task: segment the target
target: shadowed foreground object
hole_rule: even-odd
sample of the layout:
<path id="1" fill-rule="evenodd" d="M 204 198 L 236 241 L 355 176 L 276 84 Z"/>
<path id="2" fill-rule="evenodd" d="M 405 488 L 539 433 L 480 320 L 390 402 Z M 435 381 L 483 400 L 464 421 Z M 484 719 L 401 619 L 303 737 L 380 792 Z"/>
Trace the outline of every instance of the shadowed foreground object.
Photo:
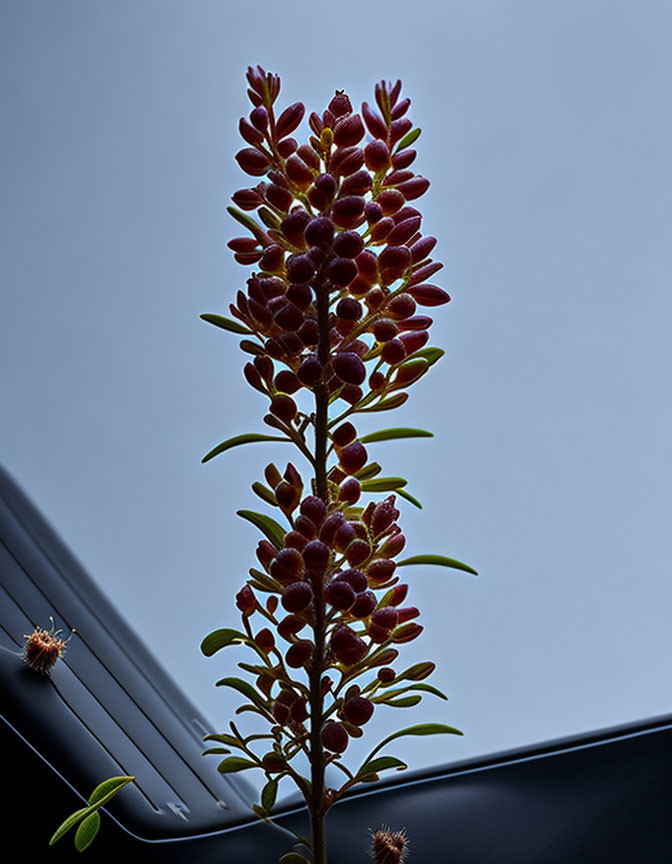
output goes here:
<path id="1" fill-rule="evenodd" d="M 5 800 L 3 821 L 21 841 L 22 856 L 39 855 L 54 862 L 78 860 L 71 846 L 46 848 L 57 822 L 77 806 L 100 780 L 115 773 L 133 773 L 138 778 L 108 807 L 94 859 L 102 862 L 123 855 L 152 864 L 229 862 L 273 864 L 289 842 L 283 826 L 306 831 L 308 814 L 293 801 L 279 802 L 278 828 L 263 825 L 250 811 L 254 791 L 239 777 L 222 777 L 201 756 L 201 735 L 212 730 L 120 617 L 6 473 L 0 472 L 0 718 L 0 745 L 5 763 Z M 333 808 L 329 825 L 330 859 L 339 864 L 356 864 L 367 859 L 361 842 L 380 821 L 405 828 L 411 838 L 410 861 L 419 864 L 545 864 L 603 864 L 667 864 L 672 858 L 672 715 L 408 775 L 401 781 L 387 781 L 347 796 Z M 22 636 L 51 615 L 65 628 L 75 623 L 79 634 L 48 677 L 34 672 L 21 659 Z"/>

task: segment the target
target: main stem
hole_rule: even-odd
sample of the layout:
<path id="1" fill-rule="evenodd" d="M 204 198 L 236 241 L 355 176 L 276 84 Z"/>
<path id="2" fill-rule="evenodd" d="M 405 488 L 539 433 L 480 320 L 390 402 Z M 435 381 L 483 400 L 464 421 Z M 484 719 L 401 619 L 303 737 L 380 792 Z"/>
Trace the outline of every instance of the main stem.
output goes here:
<path id="1" fill-rule="evenodd" d="M 314 587 L 314 642 L 315 646 L 314 661 L 309 675 L 311 724 L 310 732 L 311 776 L 311 814 L 314 864 L 326 864 L 326 844 L 324 802 L 325 794 L 325 756 L 321 738 L 323 710 L 322 677 L 324 669 L 325 647 L 325 606 L 323 581 L 318 579 Z M 327 459 L 328 417 L 329 395 L 325 382 L 315 386 L 315 492 L 328 506 Z M 317 316 L 319 330 L 318 357 L 324 368 L 329 360 L 329 310 L 328 291 L 325 278 L 318 279 L 315 285 Z"/>

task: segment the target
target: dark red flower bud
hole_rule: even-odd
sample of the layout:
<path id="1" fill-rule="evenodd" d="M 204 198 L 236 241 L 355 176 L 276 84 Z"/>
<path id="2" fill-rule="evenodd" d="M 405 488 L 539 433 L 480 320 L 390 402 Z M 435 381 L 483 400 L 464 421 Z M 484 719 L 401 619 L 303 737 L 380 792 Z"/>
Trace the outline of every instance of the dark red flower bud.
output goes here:
<path id="1" fill-rule="evenodd" d="M 338 303 L 336 309 L 336 315 L 341 318 L 347 321 L 356 321 L 360 319 L 362 315 L 362 306 L 358 301 L 351 297 L 343 297 Z"/>
<path id="2" fill-rule="evenodd" d="M 381 682 L 386 683 L 391 683 L 396 676 L 395 670 L 390 667 L 384 667 L 379 669 L 377 677 Z"/>
<path id="3" fill-rule="evenodd" d="M 254 189 L 241 189 L 234 193 L 232 197 L 234 203 L 243 210 L 248 211 L 253 210 L 260 206 L 264 203 L 263 199 L 260 193 Z"/>
<path id="4" fill-rule="evenodd" d="M 418 637 L 424 628 L 420 625 L 414 622 L 409 622 L 397 628 L 392 634 L 392 641 L 396 644 L 400 644 L 409 642 Z"/>
<path id="5" fill-rule="evenodd" d="M 414 171 L 406 170 L 395 170 L 390 173 L 384 178 L 383 183 L 384 186 L 396 186 L 405 181 L 412 179 L 415 175 Z"/>
<path id="6" fill-rule="evenodd" d="M 376 598 L 373 592 L 367 590 L 356 595 L 354 602 L 350 610 L 350 614 L 359 619 L 368 617 L 374 610 L 377 604 Z"/>
<path id="7" fill-rule="evenodd" d="M 332 174 L 328 173 L 322 173 L 315 179 L 314 188 L 326 196 L 329 202 L 334 198 L 338 187 L 338 183 Z"/>
<path id="8" fill-rule="evenodd" d="M 375 140 L 366 145 L 364 152 L 366 167 L 375 172 L 379 172 L 386 169 L 389 165 L 390 161 L 390 153 L 388 148 L 384 141 L 380 140 Z"/>
<path id="9" fill-rule="evenodd" d="M 389 316 L 395 319 L 405 319 L 412 315 L 416 309 L 416 303 L 412 296 L 407 293 L 402 293 L 393 298 L 388 304 L 387 308 L 387 312 Z"/>
<path id="10" fill-rule="evenodd" d="M 391 160 L 392 168 L 396 170 L 402 170 L 409 167 L 415 160 L 417 156 L 417 150 L 407 148 L 394 154 Z"/>
<path id="11" fill-rule="evenodd" d="M 359 276 L 370 285 L 374 283 L 378 277 L 377 258 L 370 250 L 365 250 L 356 257 L 355 262 L 357 266 Z"/>
<path id="12" fill-rule="evenodd" d="M 333 365 L 334 371 L 339 378 L 346 383 L 357 385 L 363 383 L 366 377 L 366 368 L 363 362 L 359 356 L 353 352 L 343 352 L 336 354 L 333 360 Z"/>
<path id="13" fill-rule="evenodd" d="M 327 110 L 331 112 L 335 118 L 338 118 L 352 113 L 352 106 L 349 98 L 345 92 L 337 90 L 329 103 Z"/>
<path id="14" fill-rule="evenodd" d="M 263 143 L 263 134 L 244 118 L 240 118 L 239 124 L 238 128 L 242 138 L 249 144 L 256 145 Z"/>
<path id="15" fill-rule="evenodd" d="M 278 393 L 272 399 L 270 405 L 270 410 L 272 414 L 287 423 L 290 423 L 296 415 L 297 407 L 293 399 L 289 396 L 283 393 Z"/>
<path id="16" fill-rule="evenodd" d="M 335 177 L 348 177 L 358 171 L 364 165 L 364 152 L 360 147 L 352 146 L 346 146 L 336 149 L 331 155 L 329 161 L 329 173 Z"/>
<path id="17" fill-rule="evenodd" d="M 263 540 L 258 543 L 256 553 L 257 557 L 263 568 L 268 572 L 270 564 L 274 560 L 278 553 L 278 551 L 268 540 Z"/>
<path id="18" fill-rule="evenodd" d="M 380 222 L 384 215 L 382 207 L 374 201 L 369 201 L 364 208 L 364 214 L 368 223 L 373 226 L 376 222 Z"/>
<path id="19" fill-rule="evenodd" d="M 263 393 L 267 393 L 263 383 L 261 377 L 258 372 L 252 364 L 253 363 L 246 363 L 244 367 L 244 375 L 248 383 L 254 388 Z"/>
<path id="20" fill-rule="evenodd" d="M 407 246 L 387 246 L 381 253 L 378 260 L 379 270 L 385 284 L 389 284 L 402 276 L 410 265 L 411 259 L 411 253 Z M 417 301 L 417 296 L 413 295 Z"/>
<path id="21" fill-rule="evenodd" d="M 357 114 L 351 114 L 351 115 L 338 120 L 334 128 L 334 142 L 339 147 L 348 147 L 356 144 L 361 140 L 365 133 L 364 127 L 361 117 Z"/>
<path id="22" fill-rule="evenodd" d="M 367 589 L 368 585 L 367 577 L 362 571 L 352 568 L 337 574 L 334 578 L 335 580 L 342 581 L 350 585 L 356 594 L 359 594 Z"/>
<path id="23" fill-rule="evenodd" d="M 357 231 L 350 230 L 339 233 L 334 242 L 333 248 L 336 255 L 347 259 L 354 259 L 364 250 L 364 242 L 360 234 Z"/>
<path id="24" fill-rule="evenodd" d="M 280 754 L 273 751 L 265 754 L 261 760 L 263 768 L 267 773 L 277 773 L 282 771 L 287 768 L 287 762 Z"/>
<path id="25" fill-rule="evenodd" d="M 405 359 L 406 355 L 406 350 L 404 344 L 399 340 L 401 339 L 394 338 L 385 343 L 381 352 L 381 358 L 388 364 L 393 365 L 398 363 Z"/>
<path id="26" fill-rule="evenodd" d="M 389 235 L 391 234 L 395 227 L 395 221 L 390 217 L 384 217 L 374 224 L 371 229 L 370 237 L 372 242 L 378 244 L 385 242 Z"/>
<path id="27" fill-rule="evenodd" d="M 299 515 L 294 521 L 295 530 L 299 532 L 307 541 L 315 539 L 317 535 L 317 529 L 312 520 L 303 515 Z"/>
<path id="28" fill-rule="evenodd" d="M 393 246 L 397 246 L 405 243 L 419 230 L 422 218 L 419 216 L 410 218 L 398 223 L 387 239 L 389 244 Z"/>
<path id="29" fill-rule="evenodd" d="M 290 191 L 275 184 L 269 184 L 265 194 L 267 202 L 279 210 L 287 212 L 294 202 L 294 197 Z"/>
<path id="30" fill-rule="evenodd" d="M 377 341 L 382 342 L 387 342 L 398 334 L 399 329 L 396 323 L 390 319 L 386 318 L 382 318 L 375 322 L 372 331 Z"/>
<path id="31" fill-rule="evenodd" d="M 390 637 L 390 631 L 373 623 L 369 622 L 367 629 L 367 633 L 373 643 L 381 644 L 387 641 Z"/>
<path id="32" fill-rule="evenodd" d="M 411 285 L 415 285 L 425 281 L 443 268 L 443 264 L 440 262 L 434 262 L 430 260 L 413 272 L 413 276 L 410 282 Z"/>
<path id="33" fill-rule="evenodd" d="M 277 701 L 273 704 L 272 712 L 273 716 L 277 723 L 284 726 L 288 721 L 290 716 L 290 710 L 288 706 Z"/>
<path id="34" fill-rule="evenodd" d="M 253 147 L 248 147 L 240 150 L 235 156 L 235 158 L 242 170 L 253 176 L 260 176 L 264 175 L 270 166 L 270 164 L 266 155 Z"/>
<path id="35" fill-rule="evenodd" d="M 345 554 L 346 560 L 353 566 L 358 566 L 364 563 L 371 555 L 371 548 L 368 542 L 365 540 L 359 538 L 352 541 L 347 547 Z"/>
<path id="36" fill-rule="evenodd" d="M 365 123 L 370 133 L 374 138 L 383 139 L 387 139 L 387 127 L 383 120 L 376 112 L 369 108 L 368 104 L 365 101 L 362 105 L 362 114 Z"/>
<path id="37" fill-rule="evenodd" d="M 333 259 L 329 267 L 329 279 L 335 285 L 341 287 L 347 287 L 357 274 L 357 266 L 354 261 L 349 258 L 342 258 L 338 257 Z"/>
<path id="38" fill-rule="evenodd" d="M 389 527 L 399 516 L 399 511 L 395 506 L 395 497 L 393 494 L 383 501 L 377 504 L 374 510 L 371 521 L 371 531 L 373 536 L 377 537 Z"/>
<path id="39" fill-rule="evenodd" d="M 288 178 L 302 190 L 306 190 L 313 182 L 314 178 L 313 170 L 309 167 L 299 154 L 300 149 L 296 152 L 289 156 L 285 163 L 285 168 Z"/>
<path id="40" fill-rule="evenodd" d="M 415 607 L 404 607 L 398 609 L 399 616 L 398 619 L 398 624 L 400 625 L 406 622 L 419 616 L 421 612 Z"/>
<path id="41" fill-rule="evenodd" d="M 365 447 L 358 441 L 354 441 L 343 449 L 339 455 L 339 459 L 342 469 L 349 475 L 354 474 L 362 468 L 366 464 L 367 458 L 367 452 Z"/>
<path id="42" fill-rule="evenodd" d="M 334 204 L 332 210 L 332 218 L 335 224 L 342 228 L 354 228 L 359 224 L 362 218 L 365 203 L 363 198 L 356 196 L 349 196 L 338 199 Z"/>
<path id="43" fill-rule="evenodd" d="M 353 424 L 348 421 L 336 428 L 332 434 L 333 441 L 338 447 L 343 447 L 355 439 L 357 432 Z"/>
<path id="44" fill-rule="evenodd" d="M 309 583 L 305 582 L 296 582 L 286 587 L 283 593 L 281 600 L 282 605 L 288 612 L 295 613 L 301 612 L 309 606 L 313 597 L 313 592 Z"/>
<path id="45" fill-rule="evenodd" d="M 324 747 L 331 752 L 342 753 L 347 749 L 349 738 L 348 734 L 343 724 L 330 720 L 325 723 L 321 733 L 321 740 Z"/>
<path id="46" fill-rule="evenodd" d="M 283 138 L 288 135 L 296 129 L 300 123 L 304 115 L 305 111 L 304 105 L 300 102 L 296 102 L 285 109 L 280 115 L 276 123 L 276 132 L 278 138 Z"/>
<path id="47" fill-rule="evenodd" d="M 349 522 L 345 522 L 338 529 L 334 538 L 334 546 L 338 551 L 343 552 L 346 548 L 356 537 L 354 526 Z"/>
<path id="48" fill-rule="evenodd" d="M 275 388 L 285 394 L 292 394 L 299 390 L 301 386 L 301 383 L 295 374 L 289 370 L 281 370 L 275 378 L 274 383 Z"/>
<path id="49" fill-rule="evenodd" d="M 319 536 L 321 541 L 328 545 L 332 544 L 337 530 L 345 520 L 344 514 L 340 511 L 335 511 L 327 516 L 320 530 Z"/>
<path id="50" fill-rule="evenodd" d="M 325 586 L 325 598 L 334 608 L 343 611 L 347 611 L 351 607 L 355 600 L 355 593 L 351 586 L 345 582 L 333 579 Z"/>
<path id="51" fill-rule="evenodd" d="M 363 639 L 358 636 L 346 625 L 340 625 L 333 631 L 330 642 L 330 648 L 337 661 L 346 665 L 353 665 L 363 659 L 367 652 L 367 646 Z"/>
<path id="52" fill-rule="evenodd" d="M 339 196 L 357 196 L 364 195 L 371 190 L 373 181 L 368 171 L 363 170 L 352 174 L 344 179 L 341 185 L 339 192 Z"/>
<path id="53" fill-rule="evenodd" d="M 371 616 L 371 622 L 377 626 L 381 627 L 389 631 L 395 628 L 398 622 L 398 613 L 396 609 L 392 607 L 386 607 L 376 610 Z"/>
<path id="54" fill-rule="evenodd" d="M 342 484 L 339 493 L 339 501 L 349 505 L 355 504 L 359 499 L 361 495 L 361 484 L 356 478 L 350 477 Z"/>
<path id="55" fill-rule="evenodd" d="M 256 598 L 252 589 L 249 585 L 245 585 L 236 595 L 235 603 L 237 607 L 242 613 L 246 617 L 250 616 L 255 610 L 257 606 Z"/>
<path id="56" fill-rule="evenodd" d="M 393 575 L 397 566 L 395 561 L 384 559 L 378 559 L 371 562 L 367 568 L 367 576 L 369 581 L 373 587 L 378 587 L 388 581 Z"/>
<path id="57" fill-rule="evenodd" d="M 248 237 L 243 237 L 239 238 L 234 238 L 227 243 L 228 248 L 235 252 L 250 252 L 255 251 L 258 245 L 256 238 Z"/>
<path id="58" fill-rule="evenodd" d="M 272 633 L 268 628 L 264 628 L 256 635 L 254 640 L 260 649 L 266 653 L 272 650 L 275 646 L 275 639 Z"/>
<path id="59" fill-rule="evenodd" d="M 275 244 L 265 249 L 260 262 L 261 270 L 269 272 L 274 272 L 281 268 L 284 258 L 284 250 L 278 245 Z"/>
<path id="60" fill-rule="evenodd" d="M 321 379 L 323 367 L 319 360 L 315 355 L 311 355 L 302 361 L 297 372 L 298 380 L 305 386 L 311 387 L 317 384 Z"/>
<path id="61" fill-rule="evenodd" d="M 356 696 L 345 701 L 343 707 L 343 713 L 347 721 L 357 726 L 365 725 L 369 721 L 373 714 L 374 710 L 374 705 L 370 700 L 360 696 Z"/>
<path id="62" fill-rule="evenodd" d="M 391 113 L 391 116 L 393 120 L 399 119 L 401 117 L 405 114 L 410 106 L 410 99 L 406 98 L 397 104 L 396 104 Z"/>
<path id="63" fill-rule="evenodd" d="M 450 301 L 450 296 L 442 289 L 437 286 L 426 283 L 425 284 L 410 286 L 408 291 L 421 306 L 435 306 L 442 305 Z"/>
<path id="64" fill-rule="evenodd" d="M 306 626 L 307 622 L 305 619 L 295 614 L 291 614 L 280 620 L 276 628 L 278 633 L 283 639 L 290 640 L 292 636 L 301 630 Z"/>
<path id="65" fill-rule="evenodd" d="M 402 119 L 393 120 L 390 127 L 390 132 L 389 136 L 390 142 L 393 145 L 399 141 L 412 129 L 412 122 L 407 118 L 400 118 Z"/>
<path id="66" fill-rule="evenodd" d="M 316 171 L 319 167 L 320 163 L 319 157 L 314 148 L 308 144 L 303 144 L 297 149 L 297 154 L 308 166 Z"/>
<path id="67" fill-rule="evenodd" d="M 288 215 L 281 223 L 281 231 L 293 246 L 299 246 L 303 245 L 304 235 L 305 230 L 310 219 L 310 215 L 304 209 L 297 209 Z"/>
<path id="68" fill-rule="evenodd" d="M 308 518 L 317 526 L 321 525 L 325 518 L 327 513 L 326 506 L 322 499 L 316 496 L 311 495 L 304 498 L 300 506 L 300 513 Z"/>
<path id="69" fill-rule="evenodd" d="M 291 513 L 295 509 L 299 502 L 300 494 L 298 490 L 288 482 L 283 480 L 275 489 L 275 496 L 279 507 L 287 514 Z"/>
<path id="70" fill-rule="evenodd" d="M 418 330 L 420 331 L 404 333 L 400 336 L 400 340 L 404 345 L 407 355 L 410 355 L 419 350 L 426 344 L 429 338 L 429 333 L 425 330 Z"/>
<path id="71" fill-rule="evenodd" d="M 286 267 L 287 277 L 290 282 L 296 284 L 308 282 L 315 275 L 315 267 L 312 261 L 307 255 L 294 255 L 287 260 Z"/>
<path id="72" fill-rule="evenodd" d="M 386 216 L 391 216 L 402 208 L 405 202 L 404 194 L 397 189 L 386 189 L 379 194 L 376 198 L 376 202 L 382 209 Z"/>
<path id="73" fill-rule="evenodd" d="M 399 554 L 403 549 L 405 545 L 405 536 L 401 533 L 399 533 L 387 539 L 383 545 L 379 548 L 378 553 L 381 557 L 388 558 L 392 558 Z"/>
<path id="74" fill-rule="evenodd" d="M 407 180 L 396 187 L 398 191 L 402 193 L 406 200 L 408 201 L 417 199 L 425 193 L 429 187 L 430 183 L 425 177 L 417 176 L 412 179 Z"/>
<path id="75" fill-rule="evenodd" d="M 349 404 L 354 405 L 361 401 L 363 397 L 363 390 L 358 385 L 345 384 L 340 393 L 340 398 Z"/>
<path id="76" fill-rule="evenodd" d="M 369 388 L 374 392 L 382 389 L 386 382 L 386 379 L 382 372 L 374 371 L 369 378 Z"/>
<path id="77" fill-rule="evenodd" d="M 304 699 L 297 699 L 292 705 L 290 712 L 292 721 L 299 723 L 303 723 L 308 718 L 309 714 L 307 708 L 307 701 Z"/>
<path id="78" fill-rule="evenodd" d="M 296 139 L 290 137 L 278 142 L 277 149 L 280 156 L 285 159 L 297 150 L 299 145 Z"/>
<path id="79" fill-rule="evenodd" d="M 260 132 L 264 133 L 268 127 L 268 119 L 269 121 L 268 113 L 265 107 L 261 106 L 254 108 L 250 114 L 250 119 L 252 126 Z"/>
<path id="80" fill-rule="evenodd" d="M 427 330 L 433 324 L 433 320 L 431 317 L 424 315 L 419 315 L 406 318 L 398 322 L 399 329 L 403 331 L 418 331 Z M 411 353 L 409 349 L 408 353 Z"/>
<path id="81" fill-rule="evenodd" d="M 303 571 L 303 559 L 300 552 L 294 548 L 283 547 L 277 554 L 270 567 L 270 572 L 273 577 L 283 584 L 289 584 L 296 581 L 300 576 Z M 287 481 L 282 481 L 276 488 L 277 489 Z"/>
<path id="82" fill-rule="evenodd" d="M 309 640 L 299 640 L 290 646 L 285 655 L 285 661 L 287 665 L 292 668 L 300 668 L 306 665 L 312 659 L 314 652 L 314 644 Z"/>
<path id="83" fill-rule="evenodd" d="M 319 328 L 317 323 L 314 319 L 310 318 L 305 320 L 297 332 L 297 334 L 305 347 L 311 347 L 317 345 L 319 340 Z"/>
<path id="84" fill-rule="evenodd" d="M 302 553 L 305 564 L 308 569 L 317 574 L 323 573 L 326 569 L 329 562 L 330 552 L 329 547 L 319 540 L 313 540 L 306 545 Z"/>

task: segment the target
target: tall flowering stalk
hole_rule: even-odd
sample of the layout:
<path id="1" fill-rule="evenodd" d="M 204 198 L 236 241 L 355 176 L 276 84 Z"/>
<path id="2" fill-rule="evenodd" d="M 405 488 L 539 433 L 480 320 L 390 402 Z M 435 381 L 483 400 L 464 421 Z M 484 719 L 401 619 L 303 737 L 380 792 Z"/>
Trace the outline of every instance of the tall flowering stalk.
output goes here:
<path id="1" fill-rule="evenodd" d="M 411 100 L 400 99 L 401 81 L 375 85 L 376 110 L 365 102 L 356 114 L 347 95 L 338 91 L 322 114 L 311 113 L 309 142 L 301 144 L 292 136 L 304 117 L 305 107 L 298 101 L 276 114 L 281 79 L 258 66 L 246 72 L 252 111 L 238 125 L 246 146 L 235 155 L 242 170 L 263 181 L 235 192 L 229 212 L 248 232 L 228 242 L 237 262 L 254 269 L 230 309 L 232 319 L 210 314 L 201 316 L 210 323 L 243 336 L 240 347 L 253 358 L 243 368 L 248 383 L 269 401 L 264 422 L 277 434 L 248 433 L 226 440 L 209 452 L 203 462 L 237 445 L 267 440 L 292 442 L 308 463 L 311 479 L 306 482 L 291 461 L 283 472 L 271 463 L 251 489 L 268 505 L 280 510 L 286 526 L 262 512 L 237 511 L 265 535 L 256 548 L 259 565 L 236 596 L 243 629 L 218 629 L 203 640 L 202 650 L 208 657 L 227 645 L 244 643 L 256 654 L 255 662 L 238 664 L 253 680 L 227 677 L 217 683 L 237 690 L 247 701 L 236 712 L 253 712 L 267 723 L 266 731 L 245 736 L 232 721 L 228 733 L 206 736 L 217 744 L 205 752 L 225 755 L 218 768 L 222 773 L 261 768 L 267 778 L 256 813 L 270 819 L 280 779 L 290 777 L 304 796 L 311 817 L 312 841 L 304 840 L 316 864 L 326 863 L 325 813 L 350 787 L 377 780 L 382 771 L 407 767 L 398 757 L 380 753 L 398 736 L 460 732 L 444 724 L 421 724 L 403 729 L 380 742 L 356 770 L 342 759 L 351 738 L 359 738 L 378 707 L 411 707 L 427 693 L 447 698 L 425 680 L 436 666 L 428 661 L 400 671 L 394 667 L 401 646 L 420 636 L 419 609 L 405 604 L 409 585 L 399 582 L 398 567 L 415 564 L 436 564 L 474 572 L 467 564 L 435 554 L 397 560 L 405 546 L 395 494 L 367 502 L 370 493 L 394 493 L 419 507 L 402 477 L 383 477 L 378 462 L 370 461 L 367 445 L 394 438 L 431 436 L 423 429 L 390 428 L 360 436 L 352 420 L 357 415 L 389 411 L 407 402 L 409 389 L 445 352 L 427 345 L 432 318 L 417 309 L 443 305 L 451 299 L 443 289 L 427 281 L 443 267 L 430 258 L 437 239 L 421 234 L 422 215 L 412 203 L 425 194 L 430 182 L 410 169 L 417 155 L 411 147 L 421 133 L 406 116 Z M 339 788 L 325 787 L 325 768 L 332 764 L 345 775 Z M 296 766 L 300 753 L 310 761 L 310 777 L 304 777 Z M 392 834 L 376 843 L 389 856 Z M 294 851 L 284 860 L 306 860 Z"/>

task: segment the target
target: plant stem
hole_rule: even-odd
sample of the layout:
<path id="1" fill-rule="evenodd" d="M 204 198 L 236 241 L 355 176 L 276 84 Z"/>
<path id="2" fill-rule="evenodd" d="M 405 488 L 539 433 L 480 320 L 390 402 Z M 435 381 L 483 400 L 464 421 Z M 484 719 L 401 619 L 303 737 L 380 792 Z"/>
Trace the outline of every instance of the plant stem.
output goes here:
<path id="1" fill-rule="evenodd" d="M 324 666 L 326 628 L 324 591 L 321 579 L 316 579 L 314 587 L 314 642 L 315 646 L 314 661 L 309 675 L 310 701 L 311 814 L 313 841 L 313 864 L 326 864 L 326 840 L 324 820 L 325 756 L 321 738 L 323 715 L 322 677 Z M 328 429 L 328 392 L 325 382 L 315 386 L 315 492 L 328 506 L 327 457 Z M 319 330 L 318 356 L 324 367 L 329 359 L 329 314 L 328 293 L 324 278 L 317 280 L 315 287 L 316 295 L 317 318 Z"/>

